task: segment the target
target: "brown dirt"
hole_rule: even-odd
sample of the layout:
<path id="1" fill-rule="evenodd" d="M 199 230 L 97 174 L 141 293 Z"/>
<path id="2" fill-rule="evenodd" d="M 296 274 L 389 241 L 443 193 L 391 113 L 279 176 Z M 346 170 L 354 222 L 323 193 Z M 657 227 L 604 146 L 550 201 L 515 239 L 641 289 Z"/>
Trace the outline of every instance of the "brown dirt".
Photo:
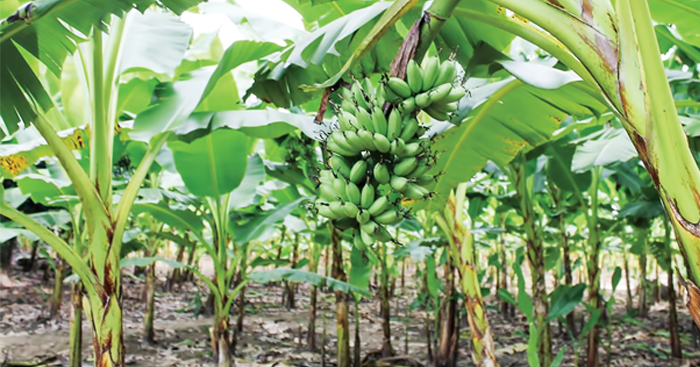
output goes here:
<path id="1" fill-rule="evenodd" d="M 154 346 L 142 345 L 140 337 L 144 306 L 140 299 L 143 282 L 130 276 L 124 276 L 124 327 L 128 366 L 213 366 L 207 334 L 211 319 L 193 315 L 192 303 L 198 293 L 206 294 L 203 288 L 188 283 L 173 293 L 163 293 L 162 287 L 158 288 L 156 307 L 156 337 L 159 343 Z M 237 361 L 239 366 L 269 366 L 275 363 L 279 366 L 320 366 L 321 355 L 318 351 L 310 352 L 304 346 L 307 319 L 308 287 L 300 284 L 297 296 L 297 309 L 289 311 L 281 307 L 281 285 L 252 285 L 247 293 L 248 307 Z M 68 353 L 68 323 L 70 312 L 68 288 L 64 296 L 64 306 L 59 320 L 48 320 L 47 300 L 52 284 L 42 282 L 39 276 L 12 273 L 12 282 L 23 281 L 23 287 L 0 288 L 0 360 L 32 360 L 40 356 L 57 356 L 64 362 Z M 698 365 L 700 361 L 700 346 L 691 344 L 691 318 L 683 306 L 678 307 L 683 349 L 688 358 L 682 361 L 670 360 L 666 327 L 668 312 L 668 303 L 653 305 L 648 319 L 630 319 L 624 317 L 624 306 L 616 306 L 612 324 L 611 366 L 665 366 Z M 404 354 L 406 321 L 408 325 L 408 355 L 427 364 L 425 334 L 425 312 L 414 311 L 406 318 L 407 305 L 413 301 L 415 290 L 412 286 L 392 302 L 392 320 L 393 346 L 400 354 Z M 501 366 L 526 366 L 527 326 L 524 318 L 505 319 L 493 309 L 488 310 Z M 382 338 L 378 302 L 365 300 L 361 305 L 362 356 L 381 346 Z M 324 312 L 326 317 L 327 333 L 326 349 L 329 363 L 334 360 L 333 294 L 321 292 L 317 325 L 317 339 L 320 345 Z M 461 325 L 459 366 L 472 366 L 468 352 L 468 327 Z M 552 326 L 555 352 L 567 341 L 555 322 Z M 83 358 L 90 359 L 89 328 L 84 324 Z M 604 331 L 601 336 L 601 365 L 606 365 L 608 336 Z M 574 357 L 569 346 L 563 366 L 574 366 Z M 486 305 L 495 305 L 494 297 L 486 297 Z M 353 311 L 351 306 L 351 341 Z"/>

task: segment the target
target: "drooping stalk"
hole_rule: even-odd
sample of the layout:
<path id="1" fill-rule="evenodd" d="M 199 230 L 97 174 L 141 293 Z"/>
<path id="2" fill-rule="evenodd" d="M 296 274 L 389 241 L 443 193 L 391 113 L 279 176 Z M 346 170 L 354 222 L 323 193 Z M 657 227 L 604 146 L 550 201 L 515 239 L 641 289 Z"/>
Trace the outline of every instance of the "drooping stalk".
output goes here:
<path id="1" fill-rule="evenodd" d="M 82 293 L 82 285 L 79 283 L 74 283 L 71 288 L 71 300 L 72 310 L 70 324 L 69 347 L 69 367 L 82 367 Z"/>
<path id="2" fill-rule="evenodd" d="M 602 168 L 598 167 L 593 170 L 592 174 L 593 180 L 589 191 L 590 201 L 590 206 L 589 213 L 587 217 L 588 233 L 588 242 L 589 256 L 587 260 L 588 277 L 589 283 L 588 292 L 588 301 L 590 306 L 595 310 L 599 310 L 601 306 L 602 302 L 600 295 L 600 252 L 602 243 L 600 236 L 598 222 L 598 189 Z M 599 358 L 598 355 L 599 337 L 600 331 L 597 322 L 588 333 L 587 346 L 587 356 L 586 363 L 587 367 L 597 367 Z"/>
<path id="3" fill-rule="evenodd" d="M 350 367 L 349 328 L 347 295 L 341 291 L 335 291 L 336 303 L 337 354 L 337 367 Z M 342 238 L 339 231 L 331 226 L 331 243 L 333 260 L 332 263 L 332 275 L 335 280 L 346 281 L 346 275 L 343 267 Z"/>
<path id="4" fill-rule="evenodd" d="M 381 262 L 380 277 L 380 311 L 383 321 L 382 326 L 383 338 L 381 350 L 383 357 L 390 357 L 394 355 L 394 351 L 391 342 L 391 313 L 390 306 L 389 281 L 389 273 L 387 261 L 387 248 L 385 243 L 381 243 L 380 262 Z"/>
<path id="5" fill-rule="evenodd" d="M 526 172 L 526 157 L 521 153 L 519 158 L 511 164 L 512 171 L 510 175 L 520 204 L 520 211 L 523 218 L 523 226 L 525 230 L 527 247 L 527 256 L 531 274 L 531 292 L 534 305 L 533 309 L 534 329 L 537 334 L 537 352 L 540 363 L 544 366 L 550 366 L 552 359 L 552 352 L 550 326 L 546 319 L 548 312 L 548 304 L 545 277 L 544 249 L 541 231 L 535 219 L 534 204 L 532 196 L 532 184 L 528 180 Z"/>

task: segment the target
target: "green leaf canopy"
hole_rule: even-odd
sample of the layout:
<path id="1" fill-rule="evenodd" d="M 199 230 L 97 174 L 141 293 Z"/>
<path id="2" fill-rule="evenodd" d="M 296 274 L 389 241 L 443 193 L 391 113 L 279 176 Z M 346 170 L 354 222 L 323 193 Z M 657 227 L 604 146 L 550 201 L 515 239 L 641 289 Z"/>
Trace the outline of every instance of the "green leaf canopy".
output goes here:
<path id="1" fill-rule="evenodd" d="M 248 137 L 244 134 L 238 131 L 227 129 L 218 129 L 207 135 L 195 140 L 188 144 L 182 141 L 168 141 L 168 147 L 172 150 L 175 165 L 189 191 L 196 196 L 217 198 L 224 194 L 228 193 L 240 185 L 245 174 L 247 165 Z"/>

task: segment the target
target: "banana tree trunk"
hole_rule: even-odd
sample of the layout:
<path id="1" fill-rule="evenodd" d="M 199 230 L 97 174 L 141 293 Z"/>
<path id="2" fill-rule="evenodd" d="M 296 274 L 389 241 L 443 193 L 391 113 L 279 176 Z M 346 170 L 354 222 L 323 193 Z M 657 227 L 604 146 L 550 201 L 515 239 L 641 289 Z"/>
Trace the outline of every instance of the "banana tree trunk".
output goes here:
<path id="1" fill-rule="evenodd" d="M 231 356 L 230 350 L 231 348 L 231 334 L 230 330 L 229 317 L 228 313 L 225 313 L 221 305 L 215 304 L 214 326 L 212 330 L 212 347 L 214 347 L 216 352 L 215 357 L 217 367 L 229 367 L 234 365 Z"/>
<path id="2" fill-rule="evenodd" d="M 100 298 L 84 300 L 83 307 L 92 327 L 92 336 L 95 361 L 95 366 L 104 367 L 122 367 L 124 363 L 121 293 L 121 278 L 119 272 L 109 271 L 113 269 L 119 269 L 117 256 L 111 256 L 105 270 L 106 270 L 104 284 L 97 291 Z"/>
<path id="3" fill-rule="evenodd" d="M 673 272 L 674 270 L 674 256 L 671 252 L 671 230 L 669 222 L 664 218 L 663 222 L 664 226 L 664 238 L 665 248 L 669 250 L 668 259 L 668 285 L 667 292 L 669 307 L 669 333 L 671 353 L 672 357 L 680 359 L 682 356 L 681 343 L 679 334 L 676 304 L 676 297 Z"/>
<path id="4" fill-rule="evenodd" d="M 360 321 L 359 302 L 360 298 L 353 296 L 354 300 L 354 313 L 353 317 L 354 321 L 354 335 L 353 358 L 353 367 L 362 367 L 361 346 L 361 340 Z"/>
<path id="5" fill-rule="evenodd" d="M 600 238 L 598 222 L 598 188 L 601 172 L 601 168 L 595 168 L 592 175 L 593 179 L 589 194 L 591 199 L 590 208 L 587 218 L 589 235 L 588 240 L 589 256 L 587 264 L 589 285 L 588 292 L 588 301 L 590 306 L 595 310 L 599 310 L 602 304 L 600 294 L 600 252 L 602 243 Z M 600 335 L 598 323 L 596 323 L 589 332 L 587 342 L 587 367 L 598 367 L 599 361 L 598 351 Z"/>
<path id="6" fill-rule="evenodd" d="M 626 287 L 626 311 L 629 313 L 634 308 L 633 301 L 631 283 L 630 275 L 629 260 L 628 258 L 629 256 L 626 245 L 624 245 L 623 261 L 623 265 L 625 273 Z"/>
<path id="7" fill-rule="evenodd" d="M 639 265 L 640 271 L 638 287 L 639 291 L 638 303 L 637 308 L 637 312 L 640 317 L 647 317 L 648 310 L 647 305 L 647 250 L 648 246 L 647 235 L 647 230 L 640 228 L 635 228 L 638 243 L 642 244 L 642 251 L 639 256 Z"/>
<path id="8" fill-rule="evenodd" d="M 480 290 L 481 288 L 478 279 L 477 270 L 473 264 L 464 264 L 461 270 L 462 278 L 462 290 L 466 298 L 465 303 L 470 331 L 472 346 L 472 359 L 476 367 L 493 367 L 498 366 L 491 330 L 487 319 L 484 305 Z"/>
<path id="9" fill-rule="evenodd" d="M 351 367 L 349 342 L 349 329 L 348 310 L 347 295 L 341 291 L 335 291 L 336 303 L 336 318 L 337 340 L 337 367 Z M 346 275 L 343 266 L 342 239 L 339 231 L 331 226 L 331 244 L 333 252 L 332 270 L 333 278 L 342 281 L 346 281 Z"/>
<path id="10" fill-rule="evenodd" d="M 388 267 L 386 259 L 387 255 L 386 243 L 381 243 L 381 258 L 380 281 L 380 310 L 383 322 L 382 326 L 383 336 L 382 349 L 381 347 L 382 357 L 390 357 L 394 355 L 394 351 L 391 342 L 391 325 L 390 323 L 391 319 L 389 283 L 389 276 Z"/>
<path id="11" fill-rule="evenodd" d="M 155 303 L 155 263 L 153 263 L 149 265 L 148 264 L 145 275 L 145 308 L 144 321 L 143 340 L 144 342 L 151 345 L 155 343 L 154 319 Z"/>
<path id="12" fill-rule="evenodd" d="M 308 349 L 312 351 L 316 349 L 316 325 L 315 321 L 316 317 L 318 287 L 312 284 L 310 292 L 310 297 L 308 314 L 307 335 L 306 345 Z M 308 268 L 310 272 L 315 273 L 318 271 L 318 265 L 320 246 L 312 241 L 309 243 L 311 256 L 309 258 Z"/>
<path id="13" fill-rule="evenodd" d="M 496 269 L 498 270 L 497 275 L 498 279 L 497 286 L 497 292 L 502 289 L 508 291 L 508 286 L 507 257 L 505 250 L 505 240 L 503 234 L 499 234 L 498 237 L 497 244 L 498 248 L 497 249 L 499 258 L 500 266 Z M 509 314 L 509 308 L 510 304 L 504 300 L 499 298 L 499 308 L 502 316 L 507 318 Z"/>
<path id="14" fill-rule="evenodd" d="M 287 310 L 291 310 L 296 308 L 295 295 L 296 289 L 296 285 L 292 282 L 285 282 L 286 290 L 286 299 L 285 306 Z M 298 259 L 298 252 L 299 240 L 300 238 L 298 233 L 295 233 L 295 239 L 293 245 L 291 257 L 291 261 L 290 266 L 295 269 Z"/>
<path id="15" fill-rule="evenodd" d="M 82 286 L 80 283 L 72 284 L 71 291 L 71 297 L 72 313 L 70 323 L 69 348 L 69 367 L 82 367 L 83 363 L 82 362 Z"/>
<path id="16" fill-rule="evenodd" d="M 545 273 L 544 249 L 540 231 L 536 221 L 534 209 L 535 204 L 532 200 L 532 189 L 527 179 L 525 155 L 521 154 L 519 161 L 511 164 L 513 172 L 512 178 L 520 204 L 520 209 L 525 227 L 527 256 L 532 280 L 531 289 L 533 304 L 533 317 L 535 329 L 537 336 L 537 352 L 540 363 L 544 366 L 550 366 L 552 359 L 552 351 L 550 325 L 547 321 L 548 307 Z"/>
<path id="17" fill-rule="evenodd" d="M 58 258 L 56 260 L 56 265 L 53 291 L 50 303 L 50 318 L 54 319 L 59 316 L 62 303 L 63 283 L 63 274 L 65 265 L 62 259 Z"/>
<path id="18" fill-rule="evenodd" d="M 439 323 L 438 346 L 436 350 L 435 361 L 434 363 L 435 367 L 456 367 L 457 329 L 457 303 L 455 291 L 454 278 L 455 267 L 451 257 L 448 256 L 444 266 L 445 288 L 445 295 L 439 313 Z"/>

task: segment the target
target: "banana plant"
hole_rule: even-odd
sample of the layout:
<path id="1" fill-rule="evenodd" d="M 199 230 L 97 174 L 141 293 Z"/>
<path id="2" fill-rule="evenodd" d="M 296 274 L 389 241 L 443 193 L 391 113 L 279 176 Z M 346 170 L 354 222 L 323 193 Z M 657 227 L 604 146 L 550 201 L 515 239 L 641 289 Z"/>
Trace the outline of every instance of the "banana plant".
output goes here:
<path id="1" fill-rule="evenodd" d="M 472 360 L 476 366 L 498 366 L 493 339 L 485 311 L 484 303 L 481 294 L 481 287 L 476 267 L 474 241 L 469 226 L 465 221 L 470 222 L 469 214 L 465 213 L 465 204 L 467 183 L 459 184 L 455 191 L 451 192 L 444 213 L 434 213 L 435 221 L 442 230 L 449 241 L 449 255 L 457 265 L 462 291 L 466 299 L 465 303 L 470 330 L 472 350 Z"/>

